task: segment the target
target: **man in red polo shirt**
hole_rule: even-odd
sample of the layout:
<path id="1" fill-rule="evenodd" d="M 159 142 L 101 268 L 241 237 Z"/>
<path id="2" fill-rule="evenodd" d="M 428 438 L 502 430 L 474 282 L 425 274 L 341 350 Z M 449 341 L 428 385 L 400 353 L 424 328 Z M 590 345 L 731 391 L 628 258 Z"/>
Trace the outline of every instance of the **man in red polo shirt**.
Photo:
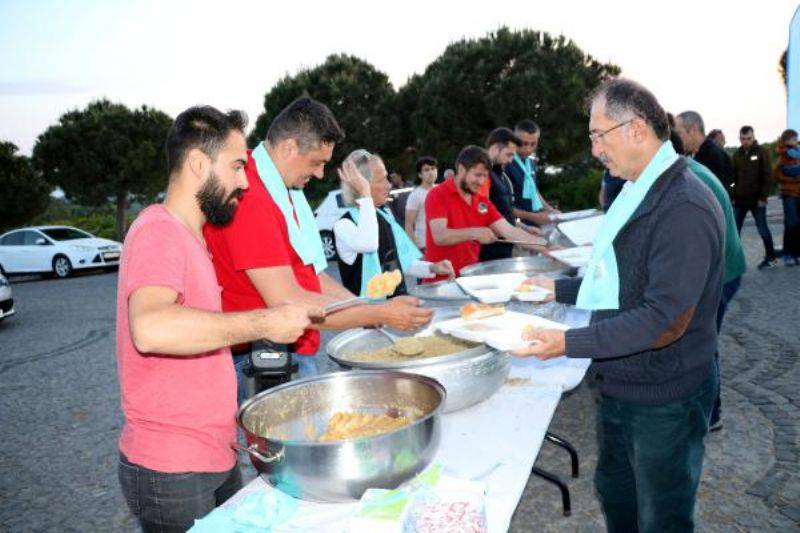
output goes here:
<path id="1" fill-rule="evenodd" d="M 485 150 L 477 146 L 468 146 L 462 150 L 456 161 L 456 174 L 430 191 L 425 202 L 427 224 L 425 261 L 436 262 L 449 259 L 458 275 L 462 268 L 478 262 L 481 245 L 495 242 L 500 238 L 527 243 L 526 247 L 535 251 L 546 252 L 544 240 L 510 224 L 502 216 L 488 198 L 478 192 L 490 175 L 491 161 Z M 426 281 L 438 281 L 446 278 L 439 276 Z"/>
<path id="2" fill-rule="evenodd" d="M 204 234 L 214 256 L 213 262 L 222 287 L 222 301 L 224 310 L 243 310 L 275 306 L 290 303 L 308 305 L 315 308 L 355 296 L 324 272 L 327 265 L 314 216 L 301 190 L 312 178 L 323 179 L 325 164 L 330 160 L 335 144 L 345 136 L 329 108 L 306 96 L 293 102 L 274 119 L 263 142 L 250 152 L 245 170 L 250 188 L 242 195 L 235 219 L 225 227 L 205 226 Z M 431 310 L 422 308 L 416 298 L 398 297 L 382 304 L 359 306 L 336 313 L 314 324 L 314 328 L 341 329 L 362 326 L 390 325 L 400 329 L 416 328 L 430 321 Z M 316 329 L 308 329 L 294 345 L 293 352 L 303 356 L 313 356 L 319 348 L 320 336 Z M 233 351 L 238 373 L 247 363 L 248 346 Z M 302 374 L 313 373 L 309 357 L 298 358 Z M 240 372 L 240 400 L 242 379 Z"/>

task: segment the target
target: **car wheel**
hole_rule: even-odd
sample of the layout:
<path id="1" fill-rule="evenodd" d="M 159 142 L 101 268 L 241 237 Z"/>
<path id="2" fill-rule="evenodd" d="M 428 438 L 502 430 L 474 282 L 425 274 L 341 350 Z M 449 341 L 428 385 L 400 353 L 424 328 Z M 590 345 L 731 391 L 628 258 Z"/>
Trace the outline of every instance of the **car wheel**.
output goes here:
<path id="1" fill-rule="evenodd" d="M 335 244 L 335 239 L 333 233 L 330 231 L 321 231 L 320 235 L 326 260 L 331 261 L 336 259 L 337 255 Z"/>
<path id="2" fill-rule="evenodd" d="M 53 273 L 55 277 L 60 278 L 64 278 L 69 277 L 72 273 L 72 267 L 71 263 L 67 257 L 63 255 L 58 255 L 54 257 L 52 265 L 53 269 Z"/>

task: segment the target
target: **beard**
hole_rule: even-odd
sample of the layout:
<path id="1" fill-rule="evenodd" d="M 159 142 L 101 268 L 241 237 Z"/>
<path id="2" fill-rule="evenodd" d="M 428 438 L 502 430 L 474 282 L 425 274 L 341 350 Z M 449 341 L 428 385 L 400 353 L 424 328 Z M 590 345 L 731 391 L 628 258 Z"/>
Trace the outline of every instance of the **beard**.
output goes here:
<path id="1" fill-rule="evenodd" d="M 466 194 L 473 194 L 473 192 L 468 186 L 466 180 L 464 180 L 460 183 L 460 187 L 462 191 Z"/>
<path id="2" fill-rule="evenodd" d="M 196 199 L 201 210 L 210 224 L 217 226 L 221 226 L 230 222 L 233 216 L 237 206 L 237 200 L 241 199 L 243 194 L 243 190 L 238 188 L 233 191 L 226 197 L 224 188 L 217 176 L 212 170 L 204 186 L 196 193 Z"/>

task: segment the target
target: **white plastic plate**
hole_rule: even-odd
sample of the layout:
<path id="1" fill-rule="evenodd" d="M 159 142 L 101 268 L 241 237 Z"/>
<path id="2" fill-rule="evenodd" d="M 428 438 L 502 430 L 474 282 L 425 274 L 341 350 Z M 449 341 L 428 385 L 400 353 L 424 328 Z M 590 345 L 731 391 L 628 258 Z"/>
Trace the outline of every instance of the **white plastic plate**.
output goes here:
<path id="1" fill-rule="evenodd" d="M 593 246 L 589 245 L 572 248 L 551 251 L 550 255 L 554 258 L 572 267 L 577 268 L 583 267 L 587 265 L 591 257 Z"/>
<path id="2" fill-rule="evenodd" d="M 536 316 L 507 310 L 504 314 L 481 319 L 468 321 L 461 318 L 452 319 L 434 324 L 434 329 L 461 339 L 473 342 L 482 342 L 498 350 L 507 351 L 518 349 L 526 346 L 530 342 L 522 340 L 522 332 L 525 326 L 532 325 L 537 328 L 565 330 L 570 328 L 566 325 Z"/>
<path id="3" fill-rule="evenodd" d="M 565 222 L 558 224 L 558 230 L 577 246 L 589 245 L 593 243 L 596 237 L 597 232 L 603 220 L 605 215 L 601 215 Z"/>
<path id="4" fill-rule="evenodd" d="M 593 216 L 597 213 L 597 209 L 587 209 L 583 210 L 564 213 L 558 213 L 553 216 L 553 220 L 557 222 L 563 222 L 585 218 Z"/>

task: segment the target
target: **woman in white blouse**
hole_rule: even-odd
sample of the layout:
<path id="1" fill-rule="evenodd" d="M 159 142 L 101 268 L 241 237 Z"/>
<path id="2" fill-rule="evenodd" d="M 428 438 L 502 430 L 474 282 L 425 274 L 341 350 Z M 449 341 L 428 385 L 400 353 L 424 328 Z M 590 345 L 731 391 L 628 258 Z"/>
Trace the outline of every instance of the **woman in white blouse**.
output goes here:
<path id="1" fill-rule="evenodd" d="M 448 260 L 435 263 L 421 261 L 421 253 L 402 227 L 395 220 L 390 210 L 384 207 L 389 197 L 391 185 L 387 178 L 387 172 L 381 157 L 359 148 L 347 156 L 339 172 L 342 182 L 342 196 L 348 211 L 333 227 L 342 282 L 351 292 L 364 296 L 367 282 L 375 275 L 400 268 L 403 274 L 419 278 L 426 278 L 438 275 L 454 276 L 453 267 Z M 407 293 L 404 281 L 397 288 L 392 296 L 401 295 Z"/>

